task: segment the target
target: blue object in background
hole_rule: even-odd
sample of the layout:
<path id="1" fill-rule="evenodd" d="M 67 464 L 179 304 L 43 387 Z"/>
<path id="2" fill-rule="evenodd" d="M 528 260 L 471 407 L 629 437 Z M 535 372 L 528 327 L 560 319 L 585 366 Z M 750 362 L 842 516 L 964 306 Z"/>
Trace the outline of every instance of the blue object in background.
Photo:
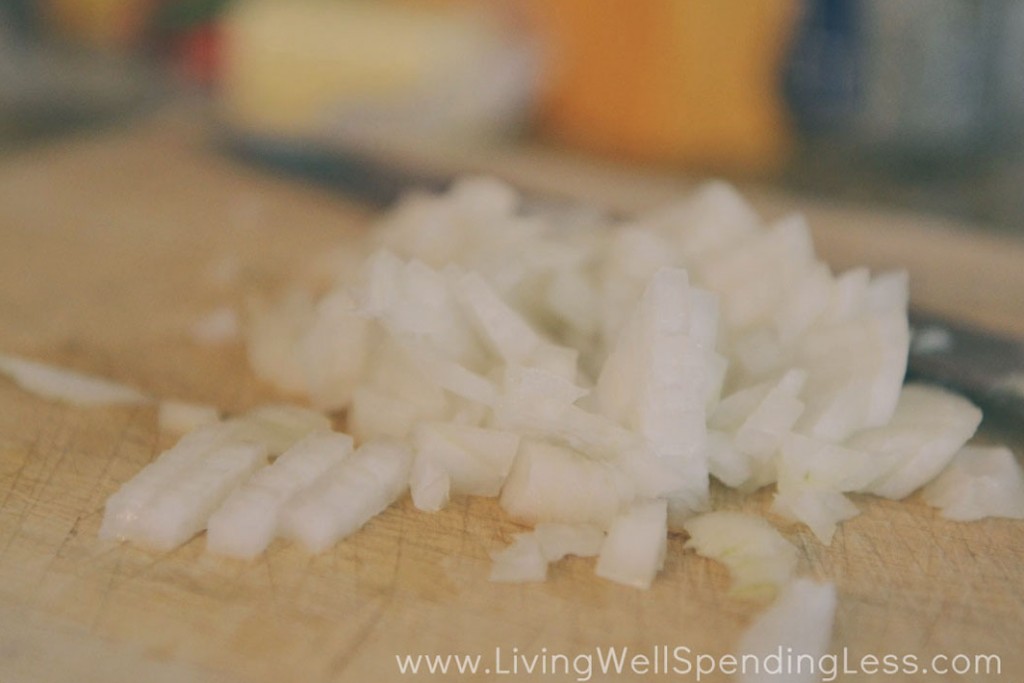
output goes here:
<path id="1" fill-rule="evenodd" d="M 998 78 L 996 57 L 1005 38 L 998 27 L 1009 6 L 1002 0 L 808 0 L 784 76 L 785 94 L 798 127 L 807 134 L 834 136 L 837 142 L 853 144 L 877 156 L 928 161 L 964 158 L 982 153 L 991 140 L 998 118 L 994 84 Z"/>
<path id="2" fill-rule="evenodd" d="M 857 0 L 810 0 L 799 23 L 783 80 L 784 95 L 799 129 L 807 133 L 824 133 L 841 130 L 852 125 L 857 106 L 859 69 L 859 33 Z"/>

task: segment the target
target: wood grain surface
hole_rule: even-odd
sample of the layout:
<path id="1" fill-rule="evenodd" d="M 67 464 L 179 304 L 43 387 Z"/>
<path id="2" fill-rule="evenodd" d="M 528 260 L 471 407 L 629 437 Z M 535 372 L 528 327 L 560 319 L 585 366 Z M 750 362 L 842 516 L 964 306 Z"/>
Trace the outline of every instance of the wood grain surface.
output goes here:
<path id="1" fill-rule="evenodd" d="M 458 497 L 441 514 L 425 514 L 403 500 L 335 549 L 315 557 L 280 541 L 251 564 L 205 556 L 201 538 L 165 556 L 96 539 L 105 499 L 167 445 L 151 407 L 80 409 L 44 401 L 0 380 L 0 681 L 337 681 L 446 680 L 456 677 L 399 675 L 395 655 L 423 653 L 480 653 L 491 668 L 495 652 L 591 654 L 597 646 L 626 646 L 645 653 L 655 646 L 686 646 L 696 653 L 725 654 L 762 605 L 730 600 L 723 567 L 683 551 L 684 536 L 671 536 L 665 569 L 648 593 L 594 578 L 591 560 L 571 558 L 555 566 L 545 584 L 514 586 L 488 583 L 489 552 L 506 544 L 517 529 L 491 500 Z M 238 344 L 210 347 L 191 342 L 187 329 L 205 312 L 236 303 L 244 290 L 279 287 L 336 245 L 355 242 L 371 214 L 339 197 L 250 170 L 212 152 L 200 126 L 176 116 L 157 117 L 133 128 L 26 151 L 0 163 L 0 349 L 125 382 L 156 396 L 211 402 L 230 412 L 282 397 L 252 378 Z M 1002 676 L 878 676 L 878 680 L 1023 680 L 1024 660 L 1024 523 L 996 519 L 964 525 L 943 520 L 916 498 L 899 503 L 858 497 L 863 514 L 843 526 L 827 549 L 801 527 L 781 527 L 801 550 L 801 574 L 837 581 L 840 602 L 832 651 L 879 655 L 998 654 L 1002 661 Z M 753 191 L 758 204 L 771 216 L 793 208 L 807 208 L 822 252 L 837 265 L 910 266 L 915 300 L 931 308 L 1024 334 L 1024 247 L 917 217 L 840 208 Z M 506 172 L 561 184 L 567 193 L 601 197 L 624 207 L 648 204 L 685 185 L 686 181 L 538 155 L 522 155 L 507 162 Z M 228 286 L 211 275 L 235 258 L 240 282 Z M 601 676 L 590 680 L 694 680 L 694 676 Z M 769 500 L 765 493 L 728 504 L 761 511 Z M 464 680 L 528 680 L 491 671 Z M 534 680 L 574 680 L 548 674 Z"/>

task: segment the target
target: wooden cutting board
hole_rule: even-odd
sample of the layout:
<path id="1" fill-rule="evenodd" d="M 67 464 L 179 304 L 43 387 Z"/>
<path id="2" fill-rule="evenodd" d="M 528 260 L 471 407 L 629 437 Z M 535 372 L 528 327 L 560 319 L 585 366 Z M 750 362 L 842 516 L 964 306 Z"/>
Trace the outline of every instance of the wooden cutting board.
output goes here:
<path id="1" fill-rule="evenodd" d="M 591 560 L 571 558 L 553 567 L 548 582 L 536 585 L 489 584 L 487 552 L 500 548 L 516 530 L 491 500 L 459 498 L 440 514 L 422 514 L 404 500 L 330 552 L 315 557 L 279 541 L 259 560 L 248 564 L 205 556 L 201 538 L 164 556 L 96 539 L 105 499 L 165 446 L 152 407 L 81 409 L 51 403 L 0 382 L 0 681 L 413 681 L 397 672 L 396 654 L 477 654 L 493 669 L 496 647 L 508 669 L 515 647 L 523 654 L 589 654 L 598 646 L 628 647 L 649 654 L 654 646 L 686 646 L 693 653 L 725 654 L 761 605 L 729 600 L 724 569 L 683 550 L 684 537 L 672 536 L 665 568 L 650 592 L 637 591 L 594 578 Z M 211 402 L 230 412 L 281 397 L 249 375 L 240 345 L 202 346 L 190 340 L 189 327 L 205 313 L 238 302 L 245 291 L 279 287 L 335 246 L 355 243 L 371 213 L 345 199 L 244 168 L 210 150 L 200 126 L 175 116 L 155 118 L 131 129 L 31 150 L 0 163 L 0 349 L 128 383 L 156 396 Z M 862 515 L 844 525 L 827 549 L 798 527 L 782 527 L 801 550 L 801 574 L 837 581 L 840 603 L 832 649 L 862 655 L 998 654 L 1004 677 L 977 675 L 964 680 L 1021 680 L 1024 668 L 1024 523 L 1001 520 L 959 525 L 939 518 L 917 499 L 897 503 L 861 497 Z M 1024 334 L 1024 248 L 1011 242 L 953 231 L 926 218 L 835 208 L 754 191 L 755 200 L 769 214 L 807 207 L 823 254 L 837 264 L 910 265 L 915 298 L 932 308 Z M 681 180 L 529 154 L 508 161 L 507 173 L 573 185 L 565 190 L 634 206 L 657 201 L 686 184 Z M 491 671 L 465 680 L 528 680 Z M 743 503 L 757 511 L 769 502 L 764 493 Z M 591 680 L 648 680 L 637 676 L 595 676 Z M 650 680 L 694 680 L 690 678 L 650 674 Z M 941 680 L 933 674 L 905 680 Z"/>

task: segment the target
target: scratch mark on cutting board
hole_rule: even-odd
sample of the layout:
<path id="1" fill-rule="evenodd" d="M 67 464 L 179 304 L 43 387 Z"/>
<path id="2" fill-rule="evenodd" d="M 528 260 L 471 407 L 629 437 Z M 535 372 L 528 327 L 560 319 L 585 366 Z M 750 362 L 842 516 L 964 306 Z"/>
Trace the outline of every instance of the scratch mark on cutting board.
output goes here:
<path id="1" fill-rule="evenodd" d="M 466 548 L 469 543 L 469 535 L 468 531 L 469 523 L 469 496 L 462 496 L 461 515 L 461 527 L 459 537 L 459 552 L 460 556 L 466 556 Z"/>
<path id="2" fill-rule="evenodd" d="M 33 593 L 37 594 L 40 590 L 46 580 L 50 575 L 55 564 L 70 541 L 77 537 L 79 525 L 84 515 L 77 515 L 72 525 L 48 560 L 45 568 L 39 574 Z"/>
<path id="3" fill-rule="evenodd" d="M 98 477 L 94 481 L 88 497 L 90 501 L 94 500 L 100 488 L 108 479 L 113 463 L 117 461 L 119 453 L 131 428 L 134 424 L 140 412 L 138 408 L 134 408 L 131 412 L 123 427 L 119 432 L 113 446 L 109 450 L 105 459 L 104 466 Z M 155 450 L 155 446 L 150 451 L 150 459 L 152 459 Z"/>
<path id="4" fill-rule="evenodd" d="M 17 490 L 25 470 L 29 463 L 33 461 L 33 456 L 37 451 L 44 432 L 44 427 L 48 424 L 50 412 L 48 410 L 45 418 L 44 416 L 43 425 L 36 432 L 35 436 L 24 455 L 22 462 L 15 474 L 12 482 L 0 506 L 5 509 L 12 495 Z"/>
<path id="5" fill-rule="evenodd" d="M 353 656 L 370 637 L 385 614 L 387 609 L 392 603 L 392 598 L 387 598 L 373 612 L 349 644 L 345 647 L 332 658 L 328 666 L 328 671 L 332 674 L 340 677 L 353 661 Z"/>
<path id="6" fill-rule="evenodd" d="M 49 487 L 54 475 L 63 462 L 67 455 L 69 448 L 60 448 L 56 461 L 50 468 L 45 478 L 42 483 L 36 485 L 28 499 L 28 504 L 19 512 L 17 520 L 15 524 L 15 531 L 7 540 L 2 551 L 0 551 L 0 557 L 6 557 L 14 540 L 20 537 L 23 527 L 25 521 L 28 517 L 37 507 L 41 493 Z"/>
<path id="7" fill-rule="evenodd" d="M 124 555 L 122 552 L 116 561 L 114 566 L 110 572 L 103 590 L 101 596 L 100 604 L 93 619 L 90 624 L 89 632 L 96 633 L 100 623 L 108 608 L 114 588 L 116 578 L 120 576 Z"/>
<path id="8" fill-rule="evenodd" d="M 96 510 L 77 515 L 72 525 L 50 558 L 45 568 L 41 573 L 35 589 L 36 593 L 40 590 L 46 580 L 50 576 L 57 561 L 62 555 L 68 543 L 78 535 L 81 522 L 85 519 L 92 516 Z M 113 447 L 108 450 L 102 474 L 94 480 L 88 499 L 93 500 L 114 459 L 118 450 L 123 442 L 138 413 L 137 409 L 132 412 L 130 417 L 118 434 Z"/>
<path id="9" fill-rule="evenodd" d="M 263 555 L 262 563 L 265 569 L 271 596 L 272 603 L 276 612 L 280 607 L 277 583 L 274 574 L 271 561 L 269 556 L 269 552 L 265 551 Z"/>
<path id="10" fill-rule="evenodd" d="M 405 540 L 406 516 L 404 509 L 398 513 L 398 536 L 392 573 L 392 578 L 387 590 L 388 599 L 394 598 L 398 584 L 400 568 Z"/>
<path id="11" fill-rule="evenodd" d="M 949 610 L 950 602 L 944 599 L 940 604 L 939 608 L 934 615 L 929 621 L 927 626 L 922 631 L 922 646 L 926 646 L 932 642 L 936 629 L 940 623 L 942 618 Z"/>

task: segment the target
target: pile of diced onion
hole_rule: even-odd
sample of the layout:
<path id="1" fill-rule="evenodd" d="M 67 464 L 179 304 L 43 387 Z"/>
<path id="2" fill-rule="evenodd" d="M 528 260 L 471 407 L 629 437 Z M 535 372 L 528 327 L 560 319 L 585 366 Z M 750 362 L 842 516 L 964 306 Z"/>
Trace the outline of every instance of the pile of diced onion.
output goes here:
<path id="1" fill-rule="evenodd" d="M 816 258 L 804 218 L 792 214 L 766 226 L 733 187 L 710 182 L 679 202 L 621 222 L 588 207 L 530 208 L 510 187 L 491 179 L 470 177 L 441 195 L 409 194 L 368 233 L 360 265 L 341 270 L 325 291 L 294 292 L 276 304 L 252 306 L 245 334 L 252 366 L 259 376 L 314 407 L 269 407 L 197 428 L 121 488 L 108 502 L 102 534 L 166 550 L 205 530 L 209 551 L 244 558 L 258 556 L 275 537 L 291 538 L 318 553 L 350 534 L 409 490 L 415 507 L 432 513 L 462 495 L 495 497 L 509 517 L 531 528 L 494 556 L 493 580 L 543 581 L 549 564 L 569 554 L 595 557 L 598 576 L 642 589 L 649 586 L 663 564 L 668 528 L 684 529 L 695 552 L 727 563 L 738 595 L 769 595 L 790 582 L 797 563 L 797 549 L 760 516 L 709 508 L 711 479 L 744 492 L 774 485 L 773 514 L 805 525 L 826 545 L 840 523 L 859 513 L 848 492 L 902 499 L 935 479 L 925 498 L 961 521 L 991 515 L 1024 517 L 1024 476 L 1007 449 L 964 446 L 978 427 L 982 413 L 965 399 L 930 385 L 904 385 L 909 340 L 906 273 L 870 273 L 863 267 L 836 274 Z M 324 413 L 346 416 L 347 434 L 334 431 Z M 190 413 L 181 407 L 170 413 L 187 426 Z M 814 584 L 791 589 L 814 593 Z"/>

